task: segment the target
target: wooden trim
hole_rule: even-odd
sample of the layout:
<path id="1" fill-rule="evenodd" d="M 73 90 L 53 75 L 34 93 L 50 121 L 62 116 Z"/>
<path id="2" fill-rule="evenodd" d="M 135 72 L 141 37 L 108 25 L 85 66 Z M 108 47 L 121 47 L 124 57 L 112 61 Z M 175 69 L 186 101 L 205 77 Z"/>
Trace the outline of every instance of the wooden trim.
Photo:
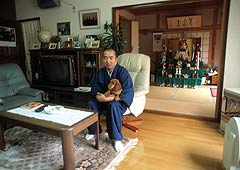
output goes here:
<path id="1" fill-rule="evenodd" d="M 230 8 L 230 4 L 229 0 L 224 0 L 223 9 L 223 14 L 221 36 L 220 57 L 221 55 L 220 59 L 219 70 L 218 69 L 219 77 L 218 83 L 217 94 L 215 112 L 215 118 L 216 118 L 218 122 L 220 122 L 221 116 L 222 100 L 222 96 L 223 86 L 225 65 L 226 51 L 227 34 L 228 26 L 229 12 Z"/>
<path id="2" fill-rule="evenodd" d="M 160 29 L 140 29 L 139 32 L 143 34 L 147 32 L 146 31 L 149 33 L 158 32 L 180 32 L 193 31 L 197 31 L 212 30 L 216 30 L 221 29 L 221 25 L 219 24 L 215 25 L 209 26 L 203 26 L 200 28 L 192 28 L 176 29 L 166 29 L 168 28 Z"/>
<path id="3" fill-rule="evenodd" d="M 40 20 L 40 17 L 36 17 L 34 18 L 30 18 L 21 20 L 17 20 L 20 22 L 28 22 L 29 21 Z"/>
<path id="4" fill-rule="evenodd" d="M 196 119 L 205 120 L 212 121 L 216 121 L 214 117 L 210 118 L 212 117 L 197 116 L 191 115 L 187 115 L 174 113 L 163 111 L 159 111 L 147 109 L 144 109 L 144 112 L 148 113 L 159 114 L 171 116 L 181 117 L 188 118 Z"/>

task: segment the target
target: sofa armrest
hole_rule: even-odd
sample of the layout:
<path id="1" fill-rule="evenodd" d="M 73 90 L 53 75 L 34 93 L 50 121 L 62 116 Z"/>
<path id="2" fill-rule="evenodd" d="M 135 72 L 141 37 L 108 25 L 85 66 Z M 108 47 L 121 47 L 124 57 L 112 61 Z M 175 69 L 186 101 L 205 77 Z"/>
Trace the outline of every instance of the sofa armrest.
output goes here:
<path id="1" fill-rule="evenodd" d="M 41 94 L 43 94 L 45 93 L 41 90 L 28 87 L 24 88 L 23 88 L 19 90 L 17 94 L 24 95 L 33 96 L 33 97 L 37 96 Z"/>

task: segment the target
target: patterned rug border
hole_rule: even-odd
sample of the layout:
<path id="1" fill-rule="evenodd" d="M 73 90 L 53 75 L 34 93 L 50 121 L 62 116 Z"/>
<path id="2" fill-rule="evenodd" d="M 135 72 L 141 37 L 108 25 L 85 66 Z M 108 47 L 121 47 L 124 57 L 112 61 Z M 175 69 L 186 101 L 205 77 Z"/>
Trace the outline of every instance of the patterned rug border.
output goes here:
<path id="1" fill-rule="evenodd" d="M 20 127 L 16 127 L 6 130 L 4 134 L 5 135 L 6 147 L 4 151 L 0 151 L 0 170 L 8 170 L 12 169 L 25 170 L 44 170 L 63 169 L 62 164 L 63 166 L 61 139 L 58 137 L 39 132 L 34 132 L 28 129 Z M 129 151 L 136 146 L 138 142 L 138 138 L 132 139 L 128 138 L 124 138 L 123 142 L 124 146 L 124 150 L 118 153 L 113 148 L 112 143 L 107 136 L 100 136 L 100 149 L 96 150 L 94 147 L 95 143 L 95 139 L 87 141 L 84 137 L 84 133 L 81 133 L 74 138 L 74 140 L 76 165 L 75 170 L 116 170 L 115 166 L 119 165 L 126 156 Z"/>
<path id="2" fill-rule="evenodd" d="M 115 166 L 118 166 L 124 159 L 127 155 L 128 152 L 137 145 L 138 141 L 138 138 L 133 139 L 129 140 L 129 143 L 125 146 L 124 150 L 117 155 L 112 161 L 104 170 L 116 170 Z"/>

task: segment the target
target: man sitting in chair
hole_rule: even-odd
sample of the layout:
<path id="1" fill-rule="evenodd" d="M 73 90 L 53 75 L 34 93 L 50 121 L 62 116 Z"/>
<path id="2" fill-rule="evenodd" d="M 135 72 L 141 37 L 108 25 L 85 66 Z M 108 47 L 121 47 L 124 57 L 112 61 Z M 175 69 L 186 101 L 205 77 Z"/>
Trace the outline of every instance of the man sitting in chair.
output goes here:
<path id="1" fill-rule="evenodd" d="M 109 137 L 113 142 L 114 149 L 119 153 L 123 148 L 122 140 L 123 136 L 121 131 L 122 127 L 122 119 L 123 115 L 127 109 L 132 104 L 134 93 L 133 85 L 132 80 L 128 72 L 124 67 L 120 66 L 117 62 L 117 57 L 116 52 L 112 49 L 108 49 L 103 52 L 103 57 L 104 67 L 99 70 L 94 76 L 91 81 L 91 96 L 94 98 L 88 102 L 88 108 L 98 112 L 100 116 L 103 110 L 106 115 L 106 120 L 107 132 Z M 111 95 L 107 97 L 103 95 L 108 89 L 108 85 L 111 79 L 118 79 L 122 86 L 122 91 L 120 95 L 120 100 L 116 101 L 114 95 Z M 96 126 L 95 124 L 88 127 L 88 133 L 85 137 L 86 139 L 90 139 L 94 137 Z M 102 130 L 101 125 L 99 123 L 99 131 L 101 134 Z"/>

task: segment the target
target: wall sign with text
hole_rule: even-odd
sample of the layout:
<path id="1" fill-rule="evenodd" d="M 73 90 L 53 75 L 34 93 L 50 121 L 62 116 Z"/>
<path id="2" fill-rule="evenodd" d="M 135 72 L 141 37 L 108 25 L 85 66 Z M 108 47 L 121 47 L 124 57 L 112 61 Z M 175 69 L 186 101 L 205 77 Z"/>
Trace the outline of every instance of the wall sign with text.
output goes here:
<path id="1" fill-rule="evenodd" d="M 168 29 L 186 28 L 202 27 L 201 26 L 201 16 L 199 15 L 196 16 L 191 16 L 175 17 L 167 18 L 167 21 Z"/>

